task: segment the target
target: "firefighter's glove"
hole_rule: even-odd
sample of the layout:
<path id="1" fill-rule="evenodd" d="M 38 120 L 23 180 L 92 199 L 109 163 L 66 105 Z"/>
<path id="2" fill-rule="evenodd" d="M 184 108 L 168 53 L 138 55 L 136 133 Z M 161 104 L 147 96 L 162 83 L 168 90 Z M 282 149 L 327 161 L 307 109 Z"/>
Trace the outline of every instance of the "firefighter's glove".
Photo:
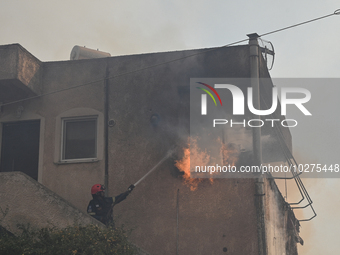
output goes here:
<path id="1" fill-rule="evenodd" d="M 128 188 L 128 191 L 131 192 L 134 188 L 135 187 L 132 183 Z"/>

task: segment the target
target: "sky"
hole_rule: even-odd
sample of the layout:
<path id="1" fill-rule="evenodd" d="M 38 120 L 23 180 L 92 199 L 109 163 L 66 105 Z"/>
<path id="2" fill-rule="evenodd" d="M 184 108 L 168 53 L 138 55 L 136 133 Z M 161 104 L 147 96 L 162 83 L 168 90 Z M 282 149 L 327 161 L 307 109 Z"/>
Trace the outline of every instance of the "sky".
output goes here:
<path id="1" fill-rule="evenodd" d="M 109 52 L 112 56 L 213 47 L 225 45 L 247 38 L 246 34 L 255 33 L 262 34 L 302 22 L 330 14 L 340 8 L 340 1 L 330 0 L 319 1 L 315 0 L 284 1 L 262 0 L 250 1 L 194 0 L 180 0 L 166 1 L 146 0 L 142 1 L 132 0 L 119 1 L 105 0 L 90 1 L 68 0 L 49 1 L 33 0 L 1 0 L 0 5 L 0 45 L 18 43 L 42 61 L 51 61 L 68 60 L 73 46 L 78 45 Z M 334 15 L 324 19 L 263 37 L 263 39 L 273 43 L 276 55 L 273 68 L 270 72 L 272 78 L 340 78 L 340 15 Z M 335 79 L 330 86 L 320 80 L 312 82 L 309 88 L 313 97 L 307 106 L 314 115 L 310 119 L 297 115 L 296 111 L 287 112 L 287 118 L 298 118 L 301 123 L 298 127 L 291 129 L 295 156 L 300 163 L 340 164 L 338 144 L 340 140 L 339 129 L 340 123 L 337 117 L 339 106 L 337 98 L 340 90 Z M 338 240 L 340 225 L 337 212 L 340 208 L 339 188 L 340 178 L 308 179 L 303 180 L 313 201 L 318 216 L 311 221 L 302 223 L 301 235 L 305 242 L 305 246 L 299 248 L 299 254 L 338 254 L 340 247 Z M 288 192 L 288 201 L 295 198 L 293 186 Z M 304 215 L 310 215 L 307 210 Z"/>

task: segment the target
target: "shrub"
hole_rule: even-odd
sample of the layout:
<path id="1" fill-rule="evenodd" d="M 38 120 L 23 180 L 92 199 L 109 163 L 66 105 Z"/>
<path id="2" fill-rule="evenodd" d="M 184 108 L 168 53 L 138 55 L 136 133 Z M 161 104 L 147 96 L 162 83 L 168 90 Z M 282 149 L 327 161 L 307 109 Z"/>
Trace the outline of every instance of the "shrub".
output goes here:
<path id="1" fill-rule="evenodd" d="M 13 236 L 5 234 L 0 237 L 0 254 L 5 255 L 38 255 L 42 254 L 51 255 L 72 255 L 76 254 L 81 255 L 102 255 L 111 254 L 132 255 L 137 253 L 137 249 L 127 240 L 126 232 L 121 228 L 115 228 L 111 227 L 105 228 L 101 228 L 95 225 L 80 226 L 76 225 L 62 229 L 52 228 L 45 228 L 38 230 L 33 229 L 28 226 L 20 226 L 22 233 L 18 236 Z"/>

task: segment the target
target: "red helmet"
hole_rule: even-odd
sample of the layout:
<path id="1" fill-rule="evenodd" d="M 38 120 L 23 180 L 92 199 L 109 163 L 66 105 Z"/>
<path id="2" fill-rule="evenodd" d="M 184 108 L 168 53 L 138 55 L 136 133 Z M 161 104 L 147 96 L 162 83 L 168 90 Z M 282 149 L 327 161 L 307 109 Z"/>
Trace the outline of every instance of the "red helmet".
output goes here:
<path id="1" fill-rule="evenodd" d="M 91 194 L 93 195 L 97 193 L 98 192 L 104 191 L 105 189 L 104 185 L 98 184 L 96 184 L 92 186 L 91 190 Z"/>

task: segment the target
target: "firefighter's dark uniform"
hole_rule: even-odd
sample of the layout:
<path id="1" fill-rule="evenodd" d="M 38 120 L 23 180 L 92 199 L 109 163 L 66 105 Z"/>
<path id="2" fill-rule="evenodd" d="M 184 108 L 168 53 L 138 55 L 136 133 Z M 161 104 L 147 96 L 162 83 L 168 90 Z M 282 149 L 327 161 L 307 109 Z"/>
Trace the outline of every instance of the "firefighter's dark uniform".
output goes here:
<path id="1" fill-rule="evenodd" d="M 105 197 L 95 196 L 93 200 L 90 201 L 88 206 L 87 209 L 88 214 L 105 224 L 107 225 L 109 224 L 113 224 L 112 210 L 113 206 L 117 204 L 126 199 L 126 198 L 130 193 L 132 191 L 127 191 L 115 197 Z"/>

